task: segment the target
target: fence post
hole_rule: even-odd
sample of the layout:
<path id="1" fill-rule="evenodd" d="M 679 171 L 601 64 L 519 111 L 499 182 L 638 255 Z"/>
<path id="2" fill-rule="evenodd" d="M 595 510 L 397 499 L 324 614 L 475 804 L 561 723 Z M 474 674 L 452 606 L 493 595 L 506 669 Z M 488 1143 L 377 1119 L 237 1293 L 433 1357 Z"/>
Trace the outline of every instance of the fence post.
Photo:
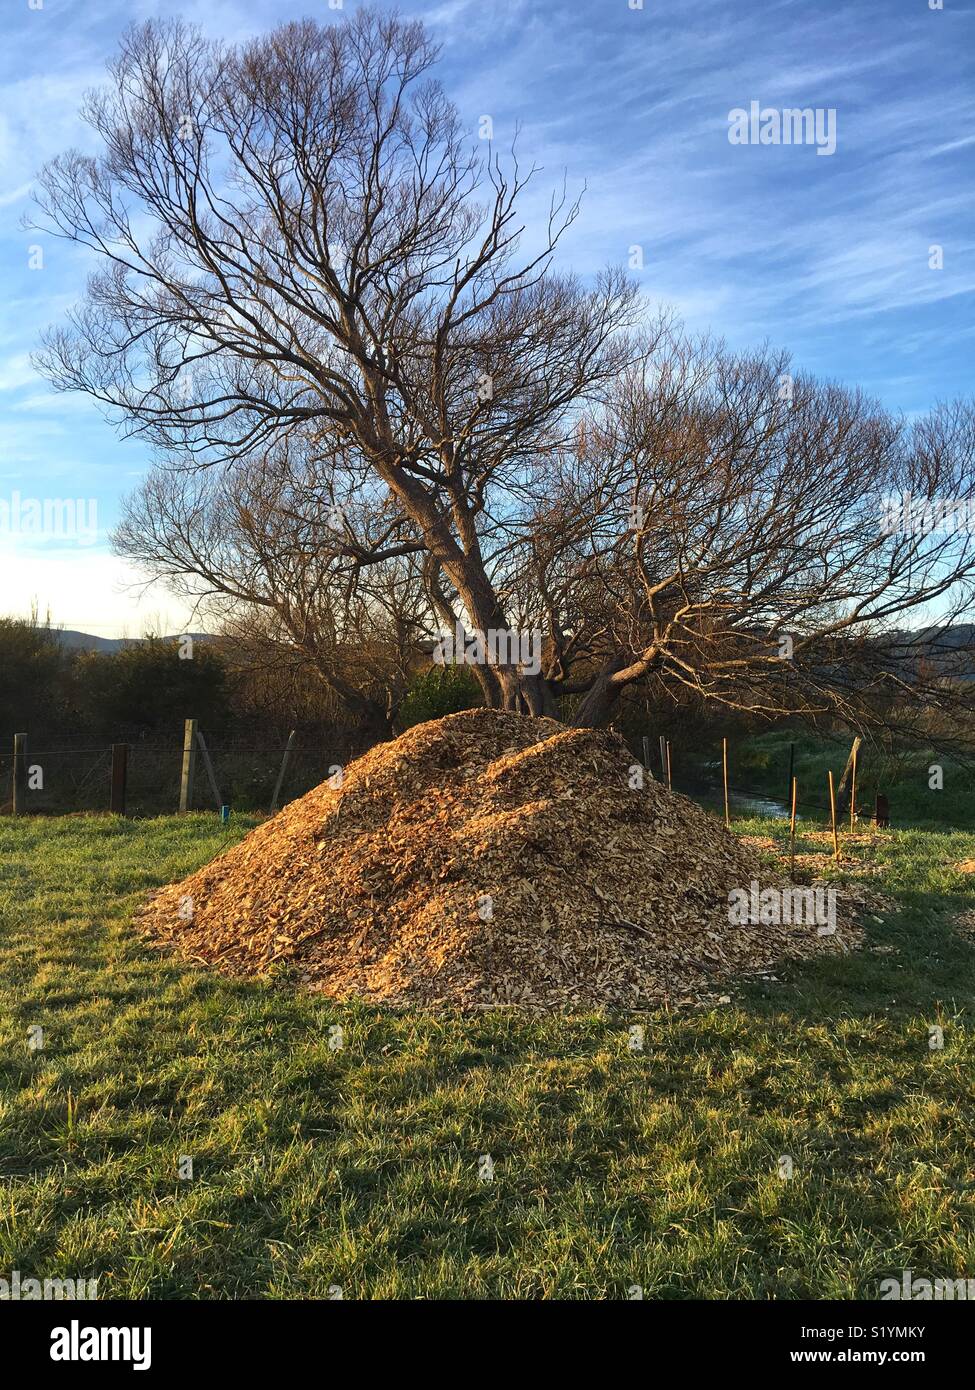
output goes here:
<path id="1" fill-rule="evenodd" d="M 838 806 L 845 810 L 848 781 L 856 760 L 858 750 L 862 741 L 859 735 L 854 738 L 852 746 L 837 789 Z"/>
<path id="2" fill-rule="evenodd" d="M 659 745 L 661 765 L 661 775 L 662 781 L 667 782 L 667 740 L 663 735 L 659 735 Z"/>
<path id="3" fill-rule="evenodd" d="M 723 737 L 722 744 L 723 780 L 725 822 L 726 828 L 730 828 L 729 782 L 728 773 L 728 757 L 727 738 Z"/>
<path id="4" fill-rule="evenodd" d="M 16 733 L 13 739 L 13 765 L 12 810 L 13 815 L 20 815 L 26 813 L 27 777 L 27 733 Z"/>
<path id="5" fill-rule="evenodd" d="M 127 761 L 128 745 L 124 743 L 112 744 L 111 788 L 110 807 L 111 812 L 122 816 L 126 815 Z"/>
<path id="6" fill-rule="evenodd" d="M 187 813 L 192 807 L 196 752 L 197 719 L 186 719 L 184 727 L 184 738 L 179 809 L 180 813 Z"/>
<path id="7" fill-rule="evenodd" d="M 214 797 L 217 810 L 221 811 L 223 803 L 216 781 L 214 769 L 202 731 L 197 731 L 196 738 L 204 760 L 204 764 L 212 793 Z"/>
<path id="8" fill-rule="evenodd" d="M 297 730 L 292 730 L 289 735 L 283 756 L 281 765 L 275 785 L 270 808 L 270 813 L 275 814 L 278 809 L 279 799 Z"/>

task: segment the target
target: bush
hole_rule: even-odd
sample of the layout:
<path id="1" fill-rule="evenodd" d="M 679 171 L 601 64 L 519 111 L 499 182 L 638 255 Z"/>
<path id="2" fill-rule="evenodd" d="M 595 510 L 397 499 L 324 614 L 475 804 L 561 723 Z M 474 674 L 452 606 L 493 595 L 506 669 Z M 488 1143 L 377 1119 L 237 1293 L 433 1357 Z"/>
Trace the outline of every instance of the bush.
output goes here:
<path id="1" fill-rule="evenodd" d="M 39 723 L 53 720 L 61 716 L 63 696 L 62 683 L 67 660 L 52 630 L 33 619 L 0 618 L 0 732 L 4 737 L 3 753 L 11 733 L 28 731 Z"/>
<path id="2" fill-rule="evenodd" d="M 468 666 L 434 666 L 414 677 L 400 707 L 398 724 L 404 730 L 414 725 L 478 706 L 482 703 L 481 688 Z"/>
<path id="3" fill-rule="evenodd" d="M 195 642 L 191 659 L 182 658 L 180 642 L 149 639 L 108 654 L 85 652 L 76 661 L 74 673 L 78 702 L 94 732 L 109 735 L 123 729 L 147 733 L 165 732 L 176 737 L 185 718 L 196 717 L 205 729 L 214 730 L 224 727 L 230 718 L 225 664 L 217 652 L 205 643 Z"/>

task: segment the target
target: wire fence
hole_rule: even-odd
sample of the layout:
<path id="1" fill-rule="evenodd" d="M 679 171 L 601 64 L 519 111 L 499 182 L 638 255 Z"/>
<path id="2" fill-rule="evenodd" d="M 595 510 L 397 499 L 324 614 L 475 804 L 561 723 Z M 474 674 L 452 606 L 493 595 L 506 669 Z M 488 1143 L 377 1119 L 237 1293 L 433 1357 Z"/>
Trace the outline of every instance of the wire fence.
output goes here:
<path id="1" fill-rule="evenodd" d="M 229 807 L 236 811 L 267 813 L 308 792 L 370 747 L 372 741 L 358 730 L 330 730 L 327 739 L 309 732 L 284 738 L 247 739 L 204 734 L 188 721 L 183 740 L 134 740 L 124 744 L 97 744 L 90 739 L 61 737 L 55 747 L 32 747 L 28 739 L 22 752 L 19 809 L 27 813 L 54 815 L 105 812 L 112 808 L 136 817 Z M 733 814 L 789 815 L 788 798 L 737 774 L 731 759 L 729 798 Z M 692 769 L 672 767 L 673 788 L 720 811 L 724 795 L 719 762 Z M 0 748 L 0 814 L 14 810 L 15 760 L 12 744 Z M 799 814 L 830 817 L 829 801 L 804 784 L 799 787 Z M 194 753 L 189 786 L 186 781 L 187 736 Z M 862 821 L 874 818 L 861 798 L 857 813 Z M 642 760 L 651 741 L 647 740 L 636 756 Z M 651 773 L 660 780 L 661 768 L 650 765 Z M 124 749 L 121 769 L 117 749 Z"/>
<path id="2" fill-rule="evenodd" d="M 120 745 L 83 743 L 60 739 L 34 749 L 28 740 L 24 756 L 22 809 L 28 813 L 55 815 L 108 811 L 112 804 L 113 747 L 125 747 L 124 806 L 126 815 L 138 817 L 172 813 L 180 809 L 184 762 L 184 744 L 179 741 L 135 741 Z M 186 809 L 207 810 L 226 805 L 240 811 L 265 812 L 270 809 L 287 747 L 288 755 L 279 796 L 280 806 L 323 782 L 337 766 L 343 766 L 366 750 L 369 742 L 360 736 L 339 733 L 325 742 L 308 735 L 278 742 L 219 738 L 207 733 L 204 739 L 220 801 L 214 794 L 199 745 L 194 750 L 196 756 L 192 790 Z M 11 813 L 14 801 L 15 763 L 12 745 L 0 753 L 0 813 Z"/>

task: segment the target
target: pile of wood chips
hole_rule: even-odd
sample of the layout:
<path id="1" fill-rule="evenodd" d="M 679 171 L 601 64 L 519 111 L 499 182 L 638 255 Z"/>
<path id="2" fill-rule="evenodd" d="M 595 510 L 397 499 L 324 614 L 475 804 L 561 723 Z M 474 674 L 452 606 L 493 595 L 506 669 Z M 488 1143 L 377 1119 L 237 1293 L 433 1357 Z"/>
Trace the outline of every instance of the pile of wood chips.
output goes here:
<path id="1" fill-rule="evenodd" d="M 634 772 L 633 758 L 617 735 L 487 710 L 472 710 L 415 727 L 349 765 L 339 788 L 324 784 L 290 805 L 202 870 L 156 894 L 141 916 L 151 940 L 234 976 L 260 975 L 274 968 L 340 999 L 355 996 L 391 1004 L 626 1009 L 713 999 L 718 980 L 731 974 L 760 971 L 783 957 L 846 949 L 854 931 L 841 922 L 834 936 L 818 936 L 815 926 L 730 925 L 728 891 L 777 883 L 757 855 L 693 802 Z"/>

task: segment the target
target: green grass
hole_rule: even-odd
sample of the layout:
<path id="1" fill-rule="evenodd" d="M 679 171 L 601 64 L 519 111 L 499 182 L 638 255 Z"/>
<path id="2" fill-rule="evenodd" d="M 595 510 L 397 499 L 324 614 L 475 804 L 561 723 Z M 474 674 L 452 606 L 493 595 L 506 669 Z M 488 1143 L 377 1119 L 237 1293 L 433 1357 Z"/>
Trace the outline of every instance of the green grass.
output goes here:
<path id="1" fill-rule="evenodd" d="M 248 823 L 221 829 L 210 815 L 136 822 L 94 817 L 0 823 L 0 1203 L 0 1278 L 15 1268 L 39 1278 L 98 1276 L 100 1297 L 324 1297 L 338 1285 L 346 1298 L 625 1298 L 635 1284 L 649 1297 L 876 1297 L 879 1279 L 908 1267 L 918 1276 L 975 1276 L 975 1198 L 970 1141 L 975 1083 L 975 950 L 952 929 L 953 914 L 973 907 L 972 888 L 948 866 L 975 853 L 973 834 L 895 834 L 879 852 L 893 899 L 869 926 L 870 946 L 859 955 L 782 969 L 778 981 L 730 988 L 733 1004 L 709 1012 L 644 1014 L 645 1051 L 629 1051 L 627 1017 L 527 1018 L 509 1011 L 463 1018 L 339 1006 L 271 984 L 236 984 L 145 950 L 129 920 L 144 892 L 205 862 Z M 945 1049 L 928 1049 L 928 1025 L 942 1023 Z M 478 1180 L 478 1156 L 491 1154 L 494 1181 Z M 44 1028 L 43 1051 L 26 1046 L 31 1025 Z M 778 1178 L 779 1155 L 793 1157 L 795 1177 Z M 193 1180 L 179 1180 L 180 1156 L 193 1157 Z M 332 1026 L 344 1029 L 344 1048 L 329 1048 Z M 762 822 L 742 828 L 781 835 L 783 827 Z"/>

